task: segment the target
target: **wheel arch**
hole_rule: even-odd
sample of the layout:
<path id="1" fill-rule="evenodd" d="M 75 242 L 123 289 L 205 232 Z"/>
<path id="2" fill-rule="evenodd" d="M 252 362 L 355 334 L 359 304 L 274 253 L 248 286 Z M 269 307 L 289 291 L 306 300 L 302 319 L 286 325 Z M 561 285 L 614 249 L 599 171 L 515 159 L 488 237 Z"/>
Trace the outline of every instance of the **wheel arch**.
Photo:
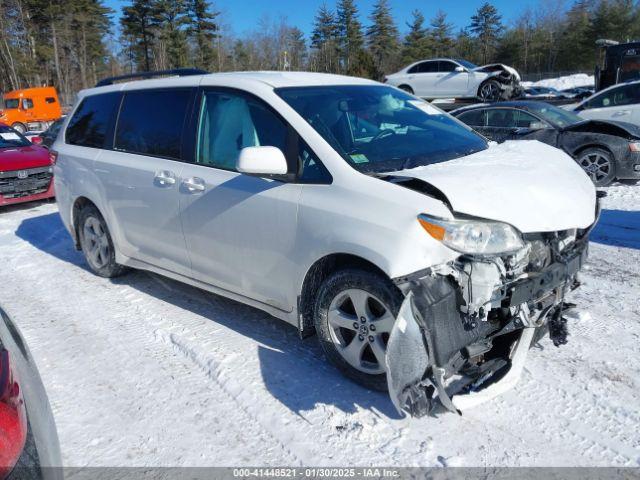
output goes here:
<path id="1" fill-rule="evenodd" d="M 80 241 L 78 233 L 78 223 L 81 210 L 90 205 L 97 209 L 101 213 L 96 203 L 89 198 L 85 196 L 78 196 L 74 201 L 71 210 L 71 216 L 72 236 L 76 250 L 80 250 Z"/>
<path id="2" fill-rule="evenodd" d="M 495 77 L 497 76 L 489 76 L 481 81 L 478 85 L 476 91 L 476 96 L 477 98 L 481 98 L 481 90 L 484 85 L 492 81 L 498 84 L 498 85 L 502 85 L 502 83 Z"/>
<path id="3" fill-rule="evenodd" d="M 298 298 L 298 326 L 301 336 L 305 337 L 313 335 L 315 332 L 313 316 L 313 311 L 315 303 L 320 286 L 329 275 L 339 270 L 347 268 L 358 268 L 378 274 L 387 279 L 391 280 L 389 276 L 378 266 L 373 262 L 363 257 L 354 254 L 346 253 L 332 253 L 316 260 L 307 271 L 304 278 Z"/>
<path id="4" fill-rule="evenodd" d="M 406 83 L 399 84 L 397 88 L 412 94 L 416 93 L 415 92 L 411 85 L 410 85 Z"/>
<path id="5" fill-rule="evenodd" d="M 574 158 L 582 153 L 586 150 L 590 148 L 596 148 L 604 150 L 609 153 L 612 157 L 615 163 L 616 160 L 615 155 L 611 149 L 607 146 L 603 144 L 594 142 L 589 144 L 581 145 L 574 150 L 572 154 L 571 154 Z"/>

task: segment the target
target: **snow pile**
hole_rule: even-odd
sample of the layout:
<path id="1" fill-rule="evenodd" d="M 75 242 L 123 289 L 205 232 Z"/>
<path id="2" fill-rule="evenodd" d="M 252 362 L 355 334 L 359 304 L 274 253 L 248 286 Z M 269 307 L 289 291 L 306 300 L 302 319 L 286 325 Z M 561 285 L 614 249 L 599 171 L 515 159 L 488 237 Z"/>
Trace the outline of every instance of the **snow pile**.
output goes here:
<path id="1" fill-rule="evenodd" d="M 537 86 L 553 88 L 561 90 L 578 87 L 592 86 L 596 83 L 593 75 L 589 75 L 582 73 L 570 75 L 556 78 L 546 79 L 535 82 L 521 82 L 522 86 L 527 87 L 533 87 Z"/>

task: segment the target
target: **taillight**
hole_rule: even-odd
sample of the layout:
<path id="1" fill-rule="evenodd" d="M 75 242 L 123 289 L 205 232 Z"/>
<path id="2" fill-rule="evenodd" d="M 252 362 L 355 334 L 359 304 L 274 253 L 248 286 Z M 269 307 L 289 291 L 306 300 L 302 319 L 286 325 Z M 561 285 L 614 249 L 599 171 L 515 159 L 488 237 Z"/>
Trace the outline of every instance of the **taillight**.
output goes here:
<path id="1" fill-rule="evenodd" d="M 51 165 L 55 165 L 57 161 L 58 156 L 58 152 L 54 150 L 50 150 L 49 152 L 49 156 Z"/>
<path id="2" fill-rule="evenodd" d="M 14 467 L 22 452 L 25 445 L 27 432 L 27 422 L 25 406 L 17 379 L 9 363 L 9 351 L 0 348 L 0 478 L 4 478 Z"/>

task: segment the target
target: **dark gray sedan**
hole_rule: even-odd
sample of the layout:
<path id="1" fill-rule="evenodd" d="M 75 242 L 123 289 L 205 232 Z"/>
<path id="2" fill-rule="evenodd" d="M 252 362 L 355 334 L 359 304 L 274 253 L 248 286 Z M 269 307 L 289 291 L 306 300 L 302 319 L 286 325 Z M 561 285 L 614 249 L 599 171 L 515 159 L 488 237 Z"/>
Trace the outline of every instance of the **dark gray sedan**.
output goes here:
<path id="1" fill-rule="evenodd" d="M 492 141 L 500 142 L 511 140 L 538 140 L 561 149 L 574 158 L 591 178 L 597 186 L 606 186 L 616 179 L 640 179 L 640 128 L 630 123 L 599 120 L 586 120 L 571 112 L 543 102 L 527 101 L 512 101 L 492 104 L 481 104 L 456 110 L 450 113 Z"/>

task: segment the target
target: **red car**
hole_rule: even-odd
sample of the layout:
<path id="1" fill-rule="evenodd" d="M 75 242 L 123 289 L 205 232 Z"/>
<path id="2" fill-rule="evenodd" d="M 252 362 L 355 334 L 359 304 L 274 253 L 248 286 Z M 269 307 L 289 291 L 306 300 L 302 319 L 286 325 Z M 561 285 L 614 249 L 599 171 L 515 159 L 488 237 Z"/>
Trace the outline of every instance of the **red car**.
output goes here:
<path id="1" fill-rule="evenodd" d="M 33 144 L 25 137 L 9 126 L 0 123 L 0 206 L 50 198 L 54 197 L 53 174 L 52 163 L 48 149 Z"/>

